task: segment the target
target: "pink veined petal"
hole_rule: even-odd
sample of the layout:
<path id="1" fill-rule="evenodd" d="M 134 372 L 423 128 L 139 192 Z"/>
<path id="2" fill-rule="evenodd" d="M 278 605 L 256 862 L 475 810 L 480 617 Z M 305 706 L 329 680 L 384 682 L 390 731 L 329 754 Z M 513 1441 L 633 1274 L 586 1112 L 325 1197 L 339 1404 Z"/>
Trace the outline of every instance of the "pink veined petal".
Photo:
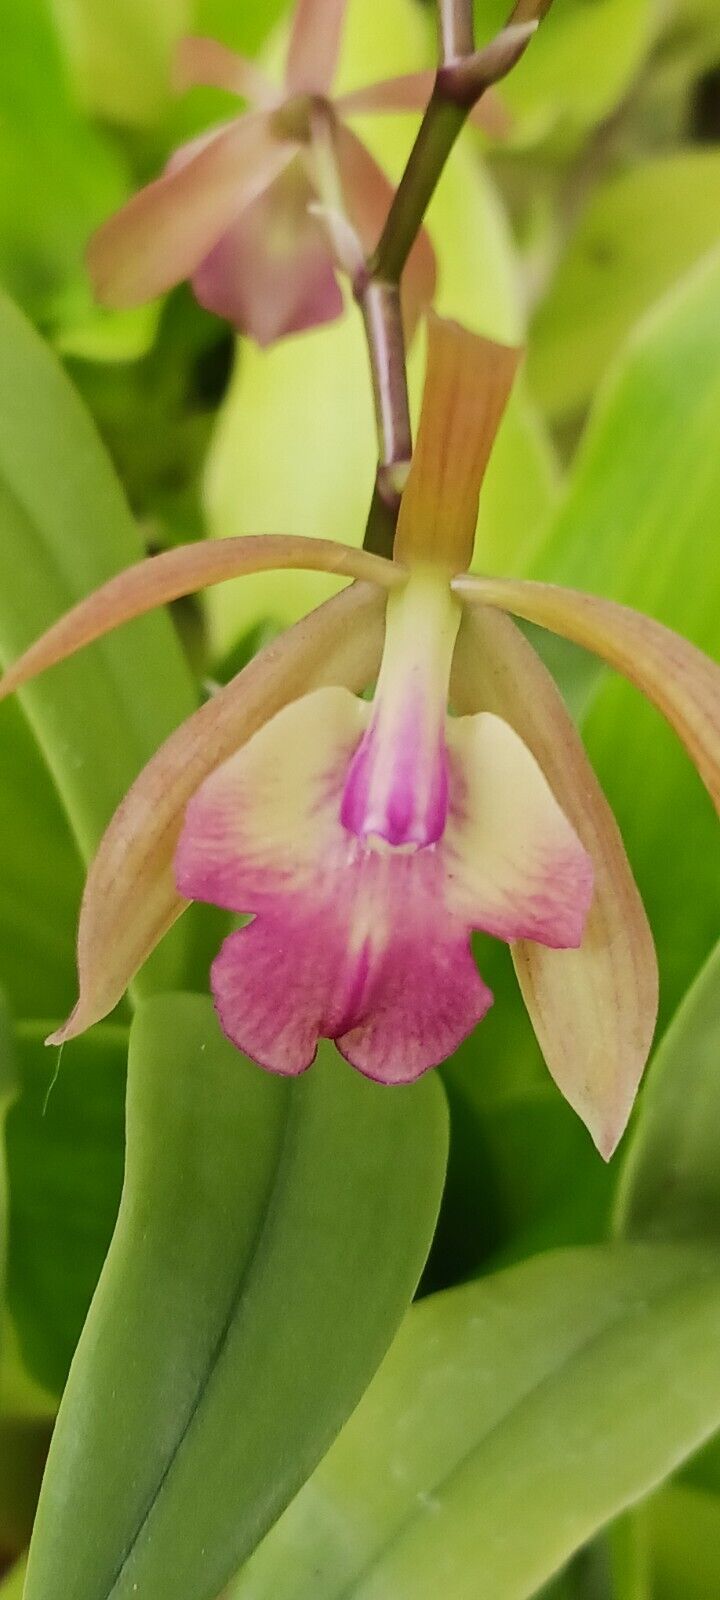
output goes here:
<path id="1" fill-rule="evenodd" d="M 297 0 L 289 43 L 285 74 L 286 88 L 292 92 L 307 92 L 325 95 L 330 89 L 337 65 L 347 4 L 347 0 Z"/>
<path id="2" fill-rule="evenodd" d="M 469 563 L 473 549 L 480 488 L 521 353 L 473 334 L 456 323 L 431 313 L 428 317 L 428 354 L 420 424 L 409 477 L 402 497 L 394 549 L 399 560 L 436 562 L 456 572 Z"/>
<path id="3" fill-rule="evenodd" d="M 295 146 L 272 135 L 266 114 L 258 112 L 235 120 L 205 141 L 190 160 L 185 159 L 141 191 L 101 227 L 90 242 L 87 260 L 97 297 L 110 306 L 129 306 L 150 300 L 191 275 L 234 219 L 266 189 L 295 156 Z"/>
<path id="4" fill-rule="evenodd" d="M 720 666 L 675 632 L 647 616 L 611 601 L 554 585 L 520 580 L 477 578 L 464 575 L 454 582 L 463 599 L 506 609 L 553 631 L 592 651 L 631 680 L 664 715 L 687 750 L 716 805 L 720 809 Z"/>
<path id="5" fill-rule="evenodd" d="M 448 720 L 447 734 L 451 779 L 451 805 L 442 848 L 450 876 L 446 903 L 464 921 L 508 942 L 526 938 L 554 948 L 577 947 L 581 941 L 594 886 L 591 860 L 557 802 L 535 758 L 511 726 L 493 713 L 486 712 Z"/>
<path id="6" fill-rule="evenodd" d="M 117 575 L 61 617 L 0 677 L 0 700 L 43 671 L 48 669 L 127 621 L 206 586 L 245 574 L 287 568 L 318 570 L 372 582 L 386 589 L 401 585 L 407 576 L 404 567 L 381 557 L 328 540 L 316 540 L 302 536 L 250 535 L 215 541 L 206 540 L 178 547 L 140 562 Z"/>
<path id="7" fill-rule="evenodd" d="M 262 651 L 236 678 L 204 705 L 169 738 L 142 771 L 110 822 L 89 872 L 81 910 L 78 937 L 79 1000 L 69 1020 L 52 1037 L 55 1044 L 82 1032 L 113 1009 L 139 968 L 187 903 L 176 890 L 173 859 L 187 804 L 208 774 L 248 739 L 287 702 L 321 684 L 340 682 L 359 692 L 376 674 L 383 642 L 383 599 L 377 592 L 358 585 L 332 599 Z"/>
<path id="8" fill-rule="evenodd" d="M 296 160 L 238 217 L 199 266 L 192 279 L 195 294 L 200 303 L 250 335 L 263 347 L 281 337 L 335 320 L 342 312 L 343 304 L 325 227 L 308 209 L 314 196 L 300 160 Z"/>
<path id="9" fill-rule="evenodd" d="M 182 91 L 194 86 L 211 86 L 239 96 L 262 109 L 270 109 L 279 104 L 283 97 L 271 80 L 251 61 L 213 38 L 194 36 L 186 36 L 180 40 L 176 51 L 174 67 L 174 80 L 177 90 Z"/>
<path id="10" fill-rule="evenodd" d="M 480 606 L 467 609 L 459 633 L 452 690 L 453 704 L 464 713 L 483 706 L 510 722 L 541 766 L 561 806 L 593 861 L 594 894 L 581 945 L 577 950 L 551 950 L 533 942 L 514 945 L 513 954 L 525 1001 L 547 1065 L 562 1093 L 586 1123 L 601 1154 L 609 1159 L 624 1129 L 651 1046 L 657 1010 L 658 978 L 653 940 L 616 823 L 558 689 L 536 653 L 508 617 Z"/>
<path id="11" fill-rule="evenodd" d="M 395 191 L 388 178 L 356 135 L 343 123 L 338 123 L 335 132 L 335 145 L 348 215 L 359 236 L 366 253 L 370 254 L 378 244 Z M 436 281 L 436 264 L 435 255 L 428 233 L 422 228 L 411 251 L 402 277 L 402 293 L 404 320 L 408 334 L 412 333 L 419 317 L 432 300 Z"/>
<path id="12" fill-rule="evenodd" d="M 380 81 L 359 88 L 335 98 L 335 108 L 343 117 L 376 112 L 424 112 L 432 93 L 436 75 L 433 68 Z M 487 90 L 470 113 L 469 120 L 493 138 L 502 138 L 511 130 L 512 122 L 508 112 L 500 98 L 493 90 Z"/>

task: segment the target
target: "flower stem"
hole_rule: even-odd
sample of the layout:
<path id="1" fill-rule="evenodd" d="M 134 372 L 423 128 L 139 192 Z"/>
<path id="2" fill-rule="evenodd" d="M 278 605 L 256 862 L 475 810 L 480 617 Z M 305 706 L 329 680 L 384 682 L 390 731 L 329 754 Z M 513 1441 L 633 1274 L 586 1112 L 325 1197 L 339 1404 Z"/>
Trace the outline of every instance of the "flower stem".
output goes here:
<path id="1" fill-rule="evenodd" d="M 354 293 L 363 315 L 371 368 L 379 446 L 377 475 L 364 538 L 365 549 L 391 556 L 400 497 L 410 463 L 412 451 L 405 350 L 399 291 L 401 275 L 448 157 L 469 114 L 486 89 L 504 77 L 519 60 L 552 0 L 518 0 L 505 29 L 482 50 L 474 51 L 472 0 L 438 0 L 440 60 L 433 91 L 392 203 L 378 246 L 354 282 Z"/>
<path id="2" fill-rule="evenodd" d="M 474 17 L 473 0 L 439 0 L 438 11 L 439 38 L 442 62 L 446 63 L 470 55 L 474 52 Z"/>

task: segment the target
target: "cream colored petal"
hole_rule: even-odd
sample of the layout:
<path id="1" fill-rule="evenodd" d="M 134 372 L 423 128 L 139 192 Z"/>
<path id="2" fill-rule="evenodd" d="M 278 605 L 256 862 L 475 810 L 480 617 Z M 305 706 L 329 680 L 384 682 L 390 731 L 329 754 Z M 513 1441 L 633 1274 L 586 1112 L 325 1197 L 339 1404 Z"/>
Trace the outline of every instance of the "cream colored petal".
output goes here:
<path id="1" fill-rule="evenodd" d="M 520 580 L 473 578 L 464 575 L 454 584 L 463 598 L 508 610 L 567 638 L 593 652 L 631 680 L 665 716 L 690 755 L 717 808 L 720 808 L 720 666 L 675 632 L 647 616 L 611 601 L 554 585 Z"/>
<path id="2" fill-rule="evenodd" d="M 464 922 L 509 942 L 527 938 L 553 948 L 576 948 L 581 942 L 593 888 L 593 864 L 555 797 L 537 760 L 508 721 L 491 712 L 447 719 L 446 739 L 450 766 L 450 810 L 441 846 L 448 867 L 447 908 Z"/>
<path id="3" fill-rule="evenodd" d="M 582 944 L 577 950 L 550 950 L 533 943 L 518 943 L 512 951 L 520 984 L 545 1060 L 559 1088 L 587 1125 L 600 1152 L 607 1159 L 612 1154 L 625 1126 L 651 1046 L 657 1011 L 657 966 L 652 937 L 615 820 L 555 683 L 532 648 L 508 617 L 480 607 L 466 610 L 458 639 L 452 694 L 457 711 L 489 710 L 506 719 L 532 751 L 564 812 L 593 861 L 595 886 Z"/>
<path id="4" fill-rule="evenodd" d="M 132 618 L 199 589 L 241 575 L 284 568 L 321 571 L 368 581 L 388 589 L 402 584 L 405 575 L 401 566 L 364 551 L 327 541 L 298 536 L 258 535 L 188 544 L 147 559 L 118 574 L 60 618 L 0 677 L 0 700 L 26 682 Z"/>
<path id="5" fill-rule="evenodd" d="M 141 773 L 110 822 L 88 875 L 78 930 L 79 999 L 73 1014 L 49 1041 L 57 1044 L 82 1032 L 113 1009 L 141 965 L 186 905 L 175 888 L 173 859 L 188 803 L 207 776 L 289 701 L 317 687 L 336 682 L 359 693 L 375 676 L 381 655 L 384 626 L 384 600 L 378 593 L 359 585 L 334 598 L 264 649 L 243 671 L 172 734 Z"/>
<path id="6" fill-rule="evenodd" d="M 347 0 L 296 0 L 285 73 L 286 86 L 290 91 L 327 94 L 331 86 L 338 60 L 347 4 Z"/>
<path id="7" fill-rule="evenodd" d="M 244 98 L 260 108 L 268 109 L 278 104 L 282 97 L 276 86 L 254 63 L 213 38 L 189 36 L 180 40 L 176 51 L 174 67 L 174 80 L 176 88 L 181 91 L 197 85 L 215 87 Z"/>
<path id="8" fill-rule="evenodd" d="M 96 295 L 103 303 L 122 308 L 150 300 L 192 275 L 229 225 L 251 201 L 261 194 L 296 154 L 294 144 L 274 138 L 265 113 L 258 112 L 234 120 L 208 141 L 202 141 L 192 159 L 173 163 L 169 171 L 142 190 L 100 228 L 89 244 L 87 259 Z"/>
<path id="9" fill-rule="evenodd" d="M 457 571 L 469 564 L 472 554 L 481 484 L 521 353 L 472 333 L 458 324 L 431 314 L 428 319 L 428 356 L 420 424 L 408 481 L 402 498 L 394 550 L 401 561 L 431 560 Z"/>
<path id="10" fill-rule="evenodd" d="M 343 790 L 353 755 L 369 720 L 371 706 L 341 686 L 320 687 L 285 706 L 207 777 L 189 802 L 175 860 L 176 883 L 182 894 L 240 913 L 279 909 L 294 896 L 322 893 L 329 865 L 347 854 L 347 836 L 340 822 Z"/>

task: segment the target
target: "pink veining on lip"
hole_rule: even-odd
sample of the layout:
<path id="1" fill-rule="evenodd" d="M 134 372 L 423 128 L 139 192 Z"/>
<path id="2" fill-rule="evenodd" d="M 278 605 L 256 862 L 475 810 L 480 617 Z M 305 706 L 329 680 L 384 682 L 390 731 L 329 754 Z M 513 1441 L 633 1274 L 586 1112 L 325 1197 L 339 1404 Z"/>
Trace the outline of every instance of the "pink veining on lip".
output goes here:
<path id="1" fill-rule="evenodd" d="M 341 809 L 342 825 L 359 838 L 379 838 L 392 847 L 408 846 L 426 847 L 437 842 L 443 834 L 448 810 L 448 761 L 443 733 L 437 736 L 435 754 L 423 766 L 419 760 L 422 743 L 422 706 L 411 702 L 406 708 L 397 728 L 384 729 L 381 719 L 373 720 L 353 757 L 344 787 Z"/>

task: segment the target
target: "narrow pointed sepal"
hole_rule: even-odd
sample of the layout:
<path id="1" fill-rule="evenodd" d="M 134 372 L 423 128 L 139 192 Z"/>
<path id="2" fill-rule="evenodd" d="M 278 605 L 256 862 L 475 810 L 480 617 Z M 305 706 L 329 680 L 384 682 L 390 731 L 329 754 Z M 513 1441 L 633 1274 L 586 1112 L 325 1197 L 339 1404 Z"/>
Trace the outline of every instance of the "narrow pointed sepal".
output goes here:
<path id="1" fill-rule="evenodd" d="M 173 859 L 188 803 L 209 773 L 226 760 L 289 701 L 327 683 L 341 683 L 359 693 L 376 674 L 382 649 L 384 600 L 377 591 L 358 585 L 329 601 L 256 656 L 240 674 L 180 726 L 144 768 L 110 822 L 88 874 L 78 929 L 79 1000 L 71 1016 L 48 1042 L 60 1043 L 84 1031 L 114 1008 L 137 971 L 187 904 L 176 888 Z"/>
<path id="2" fill-rule="evenodd" d="M 453 583 L 463 600 L 498 607 L 555 632 L 594 653 L 629 679 L 664 715 L 687 750 L 715 804 L 720 810 L 720 667 L 694 645 L 655 620 L 615 602 L 555 585 L 521 580 L 476 578 L 464 574 Z"/>
<path id="3" fill-rule="evenodd" d="M 558 802 L 592 860 L 595 892 L 578 949 L 550 949 L 525 940 L 513 945 L 513 956 L 523 994 L 545 1061 L 560 1090 L 586 1124 L 602 1156 L 609 1160 L 624 1130 L 650 1050 L 657 1011 L 657 966 L 652 936 L 615 821 L 556 685 L 537 655 L 509 618 L 480 607 L 465 612 L 458 640 L 451 699 L 459 713 L 483 707 L 504 718 L 522 738 L 538 762 Z"/>
<path id="4" fill-rule="evenodd" d="M 117 575 L 58 619 L 0 678 L 0 700 L 42 672 L 64 660 L 117 627 L 157 607 L 224 580 L 258 572 L 281 569 L 312 570 L 370 582 L 386 590 L 402 585 L 406 576 L 402 567 L 384 558 L 328 540 L 316 540 L 302 536 L 252 535 L 188 544 L 144 560 Z"/>
<path id="5" fill-rule="evenodd" d="M 479 493 L 496 434 L 507 403 L 521 352 L 474 334 L 457 324 L 432 314 L 428 318 L 428 355 L 420 424 L 409 477 L 402 497 L 395 543 L 395 556 L 403 562 L 431 561 L 457 573 L 470 564 L 477 520 Z"/>
<path id="6" fill-rule="evenodd" d="M 347 4 L 347 0 L 296 0 L 286 63 L 285 80 L 287 89 L 294 93 L 306 92 L 326 95 L 330 89 L 337 65 Z"/>
<path id="7" fill-rule="evenodd" d="M 173 77 L 176 89 L 181 92 L 197 85 L 215 87 L 243 98 L 260 108 L 270 108 L 279 103 L 281 95 L 276 87 L 254 63 L 213 38 L 202 36 L 186 36 L 179 41 L 175 56 Z"/>

